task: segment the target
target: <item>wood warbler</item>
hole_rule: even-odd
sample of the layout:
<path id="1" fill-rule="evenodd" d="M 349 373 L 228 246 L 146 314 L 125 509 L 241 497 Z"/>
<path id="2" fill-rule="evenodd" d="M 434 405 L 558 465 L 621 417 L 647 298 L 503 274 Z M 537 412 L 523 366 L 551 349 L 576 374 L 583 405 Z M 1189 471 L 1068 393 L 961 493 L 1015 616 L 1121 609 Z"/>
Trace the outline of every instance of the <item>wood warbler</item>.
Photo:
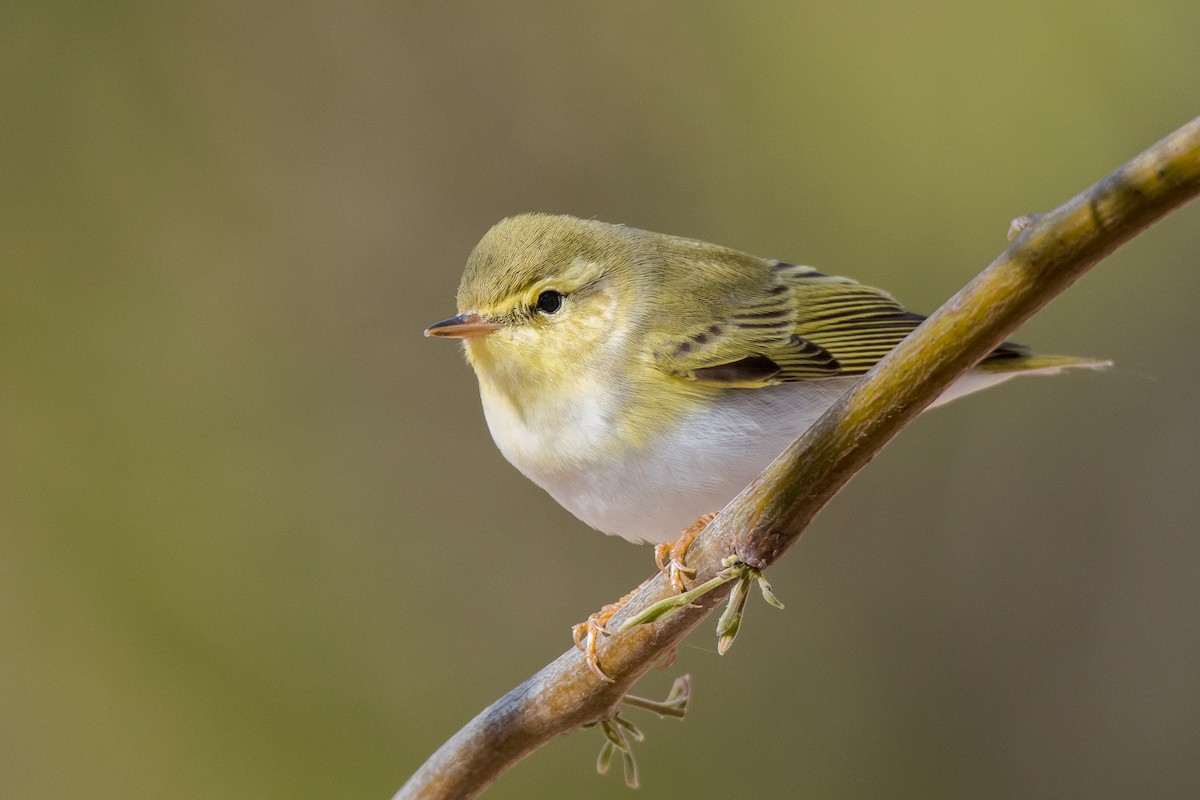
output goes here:
<path id="1" fill-rule="evenodd" d="M 457 295 L 458 315 L 428 327 L 425 335 L 460 338 L 478 378 L 485 417 L 496 444 L 509 461 L 581 520 L 604 532 L 660 545 L 656 555 L 678 589 L 687 572 L 681 557 L 700 526 L 691 523 L 725 506 L 855 381 L 925 319 L 905 309 L 888 293 L 802 266 L 760 258 L 712 244 L 567 216 L 525 214 L 500 221 L 470 253 Z M 1032 355 L 1023 345 L 1004 343 L 946 391 L 934 406 L 1021 374 L 1052 374 L 1071 367 L 1099 367 L 1104 363 L 1073 357 Z M 589 662 L 595 668 L 593 632 Z M 686 536 L 668 546 L 683 528 Z"/>

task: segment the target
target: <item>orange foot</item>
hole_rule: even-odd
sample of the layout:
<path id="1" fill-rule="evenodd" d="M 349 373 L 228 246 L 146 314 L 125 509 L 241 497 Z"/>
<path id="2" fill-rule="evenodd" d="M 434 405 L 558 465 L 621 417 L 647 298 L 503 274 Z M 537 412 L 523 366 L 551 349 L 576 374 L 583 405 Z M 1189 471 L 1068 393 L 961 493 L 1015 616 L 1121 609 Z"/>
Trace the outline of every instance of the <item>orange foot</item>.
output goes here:
<path id="1" fill-rule="evenodd" d="M 641 587 L 640 586 L 615 602 L 604 606 L 598 611 L 589 616 L 586 621 L 573 626 L 572 633 L 575 645 L 585 656 L 588 667 L 596 677 L 605 682 L 614 682 L 611 678 L 603 672 L 598 663 L 597 644 L 599 635 L 611 633 L 605 628 L 605 624 L 616 614 Z"/>
<path id="2" fill-rule="evenodd" d="M 678 594 L 685 591 L 684 578 L 692 578 L 696 571 L 686 566 L 685 558 L 687 550 L 701 531 L 716 517 L 716 513 L 709 513 L 700 516 L 691 526 L 683 530 L 675 542 L 655 545 L 655 561 L 660 571 L 669 576 L 673 588 Z"/>

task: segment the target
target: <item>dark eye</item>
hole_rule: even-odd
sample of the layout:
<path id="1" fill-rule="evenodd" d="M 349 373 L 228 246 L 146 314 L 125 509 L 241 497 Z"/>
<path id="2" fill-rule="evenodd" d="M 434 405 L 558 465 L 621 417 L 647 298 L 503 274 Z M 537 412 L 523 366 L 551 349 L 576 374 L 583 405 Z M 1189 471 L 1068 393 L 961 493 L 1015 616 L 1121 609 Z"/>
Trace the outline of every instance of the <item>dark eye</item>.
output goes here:
<path id="1" fill-rule="evenodd" d="M 536 302 L 536 308 L 540 311 L 546 314 L 551 314 L 555 313 L 561 308 L 564 297 L 563 293 L 553 290 L 547 290 L 540 293 Z"/>

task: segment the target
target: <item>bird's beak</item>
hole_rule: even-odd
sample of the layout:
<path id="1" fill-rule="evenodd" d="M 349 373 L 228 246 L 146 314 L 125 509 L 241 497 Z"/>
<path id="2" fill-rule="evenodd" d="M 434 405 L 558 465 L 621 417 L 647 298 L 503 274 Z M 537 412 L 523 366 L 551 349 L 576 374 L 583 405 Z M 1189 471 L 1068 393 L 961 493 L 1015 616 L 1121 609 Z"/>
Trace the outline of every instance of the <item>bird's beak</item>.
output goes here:
<path id="1" fill-rule="evenodd" d="M 467 313 L 438 322 L 428 327 L 424 332 L 425 336 L 444 337 L 466 339 L 487 336 L 500 328 L 502 324 L 488 321 L 476 313 Z"/>

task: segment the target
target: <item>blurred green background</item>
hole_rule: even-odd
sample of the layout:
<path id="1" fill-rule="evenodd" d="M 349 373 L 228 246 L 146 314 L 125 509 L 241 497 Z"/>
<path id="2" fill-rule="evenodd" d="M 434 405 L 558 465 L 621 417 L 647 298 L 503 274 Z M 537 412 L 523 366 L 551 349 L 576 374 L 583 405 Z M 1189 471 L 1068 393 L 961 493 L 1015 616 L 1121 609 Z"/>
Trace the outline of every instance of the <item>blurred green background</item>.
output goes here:
<path id="1" fill-rule="evenodd" d="M 913 308 L 930 312 L 1002 249 L 1010 218 L 1057 204 L 1200 112 L 1200 6 L 1193 0 L 1042 4 L 612 3 L 351 3 L 9 4 L 0 31 L 0 470 L 0 796 L 15 798 L 386 798 L 465 720 L 569 646 L 568 628 L 651 573 L 651 551 L 588 531 L 503 461 L 483 425 L 474 379 L 454 346 L 421 338 L 424 325 L 449 315 L 463 259 L 492 222 L 525 209 L 567 212 L 721 243 L 888 287 Z M 1137 238 L 1014 336 L 1043 350 L 1114 358 L 1111 372 L 1019 381 L 940 410 L 911 427 L 837 499 L 771 577 L 786 613 L 754 602 L 738 646 L 720 659 L 708 624 L 639 693 L 663 694 L 676 674 L 691 672 L 697 694 L 686 722 L 643 720 L 642 797 L 875 798 L 1194 797 L 1200 789 L 1200 207 L 1190 207 Z M 593 774 L 600 734 L 587 730 L 553 743 L 495 783 L 488 798 L 629 798 L 618 776 Z"/>

